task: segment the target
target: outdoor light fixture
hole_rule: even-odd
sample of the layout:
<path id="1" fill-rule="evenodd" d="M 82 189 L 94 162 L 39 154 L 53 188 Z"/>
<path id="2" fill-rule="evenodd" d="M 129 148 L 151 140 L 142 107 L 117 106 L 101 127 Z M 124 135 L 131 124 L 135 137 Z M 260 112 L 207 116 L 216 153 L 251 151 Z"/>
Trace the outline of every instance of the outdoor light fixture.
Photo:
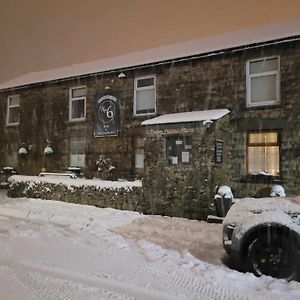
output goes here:
<path id="1" fill-rule="evenodd" d="M 203 123 L 203 127 L 204 125 L 209 133 L 211 130 L 211 129 L 213 122 L 212 120 L 204 120 Z"/>
<path id="2" fill-rule="evenodd" d="M 119 79 L 125 78 L 126 76 L 122 71 L 118 76 Z"/>
<path id="3" fill-rule="evenodd" d="M 213 122 L 212 120 L 204 120 L 203 122 L 203 126 L 207 126 L 205 127 L 210 128 L 212 126 Z"/>

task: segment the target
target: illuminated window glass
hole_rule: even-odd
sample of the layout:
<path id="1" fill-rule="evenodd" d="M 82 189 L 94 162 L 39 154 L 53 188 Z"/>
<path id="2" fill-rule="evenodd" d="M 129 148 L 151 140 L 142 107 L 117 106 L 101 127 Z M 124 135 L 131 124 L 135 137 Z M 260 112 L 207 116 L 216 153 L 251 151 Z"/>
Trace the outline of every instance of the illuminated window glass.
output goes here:
<path id="1" fill-rule="evenodd" d="M 262 132 L 258 133 L 248 133 L 247 153 L 248 153 L 247 161 L 248 169 L 248 173 L 253 174 L 258 174 L 262 173 L 271 175 L 276 176 L 280 176 L 280 157 L 279 134 L 276 132 Z"/>

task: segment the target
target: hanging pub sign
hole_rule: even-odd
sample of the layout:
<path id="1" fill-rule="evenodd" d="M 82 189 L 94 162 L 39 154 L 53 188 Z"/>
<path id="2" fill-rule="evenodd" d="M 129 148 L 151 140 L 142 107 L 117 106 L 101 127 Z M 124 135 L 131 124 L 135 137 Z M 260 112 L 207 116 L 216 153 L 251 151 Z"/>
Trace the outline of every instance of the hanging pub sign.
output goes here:
<path id="1" fill-rule="evenodd" d="M 223 140 L 215 140 L 215 151 L 214 160 L 215 164 L 222 164 L 223 162 Z"/>
<path id="2" fill-rule="evenodd" d="M 96 137 L 115 136 L 119 134 L 120 128 L 120 116 L 119 103 L 116 97 L 112 95 L 101 95 L 96 98 L 95 109 L 95 125 L 94 136 Z"/>

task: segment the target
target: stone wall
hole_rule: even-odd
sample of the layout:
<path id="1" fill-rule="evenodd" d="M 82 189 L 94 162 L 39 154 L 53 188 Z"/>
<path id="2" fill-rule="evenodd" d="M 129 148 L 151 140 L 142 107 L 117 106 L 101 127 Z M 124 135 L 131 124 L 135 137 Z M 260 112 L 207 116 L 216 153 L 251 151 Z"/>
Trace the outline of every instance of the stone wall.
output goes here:
<path id="1" fill-rule="evenodd" d="M 60 201 L 81 204 L 91 205 L 102 208 L 106 208 L 107 207 L 124 210 L 136 211 L 144 213 L 149 213 L 149 208 L 143 200 L 143 191 L 142 187 L 120 188 L 97 188 L 97 186 L 87 185 L 77 186 L 79 185 L 70 185 L 54 183 L 45 181 L 39 182 L 32 180 L 27 175 L 28 179 L 23 181 L 15 180 L 14 179 L 10 180 L 10 187 L 8 191 L 8 197 L 22 197 L 35 198 Z"/>
<path id="2" fill-rule="evenodd" d="M 88 77 L 57 83 L 48 83 L 19 90 L 0 93 L 0 103 L 1 125 L 3 129 L 3 134 L 0 138 L 0 167 L 6 166 L 5 155 L 6 151 L 15 152 L 24 143 L 29 151 L 27 156 L 18 156 L 18 164 L 16 168 L 19 174 L 36 175 L 43 169 L 49 172 L 64 171 L 69 165 L 69 156 L 70 138 L 84 138 L 86 142 L 86 165 L 84 172 L 86 177 L 97 176 L 97 168 L 95 163 L 101 153 L 110 157 L 113 163 L 117 168 L 119 178 L 127 177 L 131 178 L 135 176 L 134 164 L 134 147 L 135 137 L 142 136 L 143 129 L 140 125 L 140 119 L 137 123 L 133 118 L 133 78 L 123 80 L 115 79 L 115 75 Z M 107 86 L 111 87 L 108 93 L 122 92 L 119 94 L 121 121 L 121 131 L 119 137 L 94 138 L 93 134 L 94 124 L 94 102 L 99 91 L 104 91 Z M 69 122 L 69 88 L 87 84 L 86 120 L 81 122 Z M 7 97 L 16 94 L 20 94 L 20 126 L 5 126 L 7 101 Z M 42 153 L 47 144 L 49 140 L 54 153 L 48 157 Z"/>
<path id="3" fill-rule="evenodd" d="M 280 182 L 284 185 L 287 195 L 300 194 L 300 84 L 300 41 L 292 41 L 284 43 L 267 46 L 250 47 L 237 51 L 225 51 L 219 54 L 173 62 L 135 68 L 126 71 L 126 78 L 118 79 L 118 71 L 31 86 L 15 90 L 0 92 L 0 123 L 3 133 L 0 137 L 0 168 L 6 165 L 5 153 L 17 149 L 23 143 L 31 147 L 27 157 L 19 157 L 17 171 L 21 174 L 38 174 L 44 168 L 48 171 L 61 171 L 67 169 L 69 162 L 69 144 L 72 137 L 82 137 L 86 139 L 86 166 L 83 171 L 87 178 L 99 175 L 95 163 L 100 154 L 105 154 L 116 168 L 116 178 L 133 178 L 138 175 L 135 169 L 134 151 L 137 138 L 145 138 L 145 165 L 144 176 L 145 194 L 151 205 L 152 210 L 164 214 L 186 216 L 201 218 L 211 211 L 210 203 L 215 187 L 223 182 L 231 186 L 235 197 L 253 196 L 259 189 L 270 186 L 272 182 L 260 182 L 246 178 L 246 135 L 248 131 L 277 130 L 281 132 L 281 175 Z M 165 164 L 165 149 L 164 134 L 171 134 L 173 129 L 166 133 L 162 131 L 146 131 L 140 123 L 145 119 L 154 116 L 138 117 L 133 116 L 134 78 L 138 76 L 156 74 L 156 103 L 158 115 L 171 113 L 222 108 L 228 108 L 231 112 L 222 128 L 216 128 L 214 133 L 203 133 L 203 128 L 179 128 L 178 133 L 193 135 L 193 166 L 172 168 Z M 281 105 L 253 108 L 246 108 L 246 62 L 250 59 L 275 55 L 280 56 Z M 94 103 L 97 93 L 117 93 L 120 104 L 121 129 L 119 137 L 93 138 L 93 121 Z M 68 122 L 68 114 L 69 88 L 82 85 L 87 85 L 87 116 L 84 122 Z M 19 126 L 5 127 L 7 96 L 20 93 L 21 99 L 21 120 Z M 225 141 L 224 163 L 220 166 L 214 165 L 211 160 L 214 139 L 220 134 Z M 49 139 L 55 152 L 51 157 L 45 157 L 42 152 Z"/>

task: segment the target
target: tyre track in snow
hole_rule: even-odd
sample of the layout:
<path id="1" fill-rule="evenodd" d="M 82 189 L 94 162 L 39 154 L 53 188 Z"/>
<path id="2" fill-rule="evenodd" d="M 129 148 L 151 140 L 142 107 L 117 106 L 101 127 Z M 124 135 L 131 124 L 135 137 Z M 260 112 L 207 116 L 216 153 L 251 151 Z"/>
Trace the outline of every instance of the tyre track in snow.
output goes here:
<path id="1" fill-rule="evenodd" d="M 65 300 L 72 299 L 77 295 L 69 291 L 77 289 L 64 289 L 64 284 L 60 281 L 71 282 L 90 287 L 98 288 L 100 295 L 103 288 L 107 291 L 118 293 L 121 300 L 130 297 L 135 297 L 143 295 L 143 299 L 225 299 L 247 300 L 248 298 L 236 292 L 232 292 L 225 288 L 213 286 L 208 286 L 207 281 L 202 282 L 200 277 L 190 276 L 181 271 L 177 272 L 168 272 L 157 266 L 153 263 L 147 262 L 142 254 L 130 251 L 133 248 L 134 242 L 129 249 L 118 249 L 114 243 L 114 239 L 109 239 L 106 245 L 100 245 L 97 237 L 85 234 L 78 239 L 86 245 L 86 241 L 93 245 L 96 241 L 96 247 L 99 247 L 98 263 L 102 264 L 109 267 L 105 272 L 110 278 L 103 278 L 104 274 L 80 274 L 73 271 L 65 270 L 55 267 L 23 261 L 18 261 L 18 259 L 13 257 L 6 262 L 2 260 L 1 264 L 13 268 L 17 277 L 33 295 L 37 299 L 61 299 Z M 62 238 L 66 239 L 70 239 L 70 235 L 63 235 L 62 228 L 58 224 L 57 229 Z M 40 277 L 30 275 L 40 273 Z M 63 228 L 70 234 L 70 229 Z M 120 274 L 126 274 L 123 278 Z M 31 223 L 27 219 L 26 223 Z"/>
<path id="2" fill-rule="evenodd" d="M 127 283 L 123 283 L 119 280 L 102 278 L 100 279 L 96 276 L 91 276 L 57 268 L 24 261 L 12 256 L 13 249 L 6 251 L 6 257 L 0 260 L 1 266 L 5 266 L 11 270 L 16 276 L 22 286 L 31 292 L 32 296 L 36 299 L 61 299 L 66 300 L 71 299 L 75 299 L 77 292 L 75 294 L 70 291 L 74 290 L 78 284 L 88 287 L 94 287 L 98 288 L 97 295 L 102 299 L 138 299 L 141 295 L 143 299 L 174 299 L 174 296 L 170 297 L 168 293 L 161 290 L 156 290 L 148 289 L 138 284 L 134 285 L 129 283 L 131 279 L 129 275 Z M 104 247 L 104 249 L 100 249 L 102 262 L 104 264 L 110 261 L 114 270 L 118 270 L 118 263 L 125 264 L 124 272 L 136 273 L 137 269 L 131 269 L 126 266 L 129 260 L 124 260 L 113 263 L 115 260 L 115 255 L 119 256 L 124 253 L 114 247 Z M 11 246 L 11 241 L 19 236 L 15 234 L 10 234 L 16 229 L 10 229 L 6 234 L 9 246 Z M 97 240 L 97 246 L 99 246 L 99 241 L 95 237 L 91 238 L 79 238 L 85 244 L 95 239 Z M 62 235 L 64 230 L 74 233 L 73 231 L 58 225 L 58 230 Z M 75 288 L 69 289 L 64 289 L 64 283 L 71 286 L 70 279 Z M 14 228 L 16 220 L 31 224 L 28 220 L 14 218 Z M 43 225 L 42 222 L 35 221 L 33 225 Z M 64 235 L 63 238 L 69 238 L 71 235 Z M 40 274 L 40 276 L 33 277 L 32 274 Z M 86 299 L 86 295 L 80 299 Z M 138 275 L 143 277 L 143 274 Z"/>
<path id="3" fill-rule="evenodd" d="M 37 299 L 60 299 L 64 300 L 75 299 L 82 290 L 93 299 L 146 299 L 212 299 L 237 300 L 262 299 L 258 292 L 247 290 L 247 296 L 245 290 L 232 290 L 224 285 L 218 285 L 206 274 L 204 278 L 198 275 L 187 274 L 179 267 L 172 271 L 166 258 L 166 264 L 159 259 L 159 263 L 147 260 L 144 253 L 135 242 L 123 239 L 118 234 L 104 233 L 98 236 L 91 234 L 87 231 L 79 232 L 64 225 L 57 224 L 51 223 L 59 238 L 69 241 L 73 239 L 86 246 L 91 246 L 98 249 L 97 263 L 101 266 L 96 273 L 81 273 L 75 270 L 69 270 L 56 266 L 29 261 L 9 256 L 0 260 L 0 264 L 6 266 L 11 269 L 19 280 L 31 293 Z M 41 220 L 34 220 L 10 217 L 6 219 L 21 220 L 29 224 L 49 226 L 48 222 Z M 280 299 L 272 294 L 268 299 Z M 118 243 L 120 239 L 124 241 L 123 246 Z M 6 234 L 2 232 L 2 239 Z M 209 267 L 205 272 L 210 272 Z M 80 299 L 90 299 L 84 297 Z"/>
<path id="4" fill-rule="evenodd" d="M 67 300 L 72 299 L 89 299 L 87 296 L 91 290 L 91 296 L 105 296 L 105 298 L 99 298 L 102 299 L 146 299 L 144 300 L 164 299 L 169 300 L 175 298 L 167 293 L 160 292 L 142 287 L 135 286 L 131 284 L 123 283 L 112 279 L 98 278 L 84 274 L 80 274 L 56 268 L 23 262 L 14 262 L 10 260 L 0 261 L 1 265 L 11 269 L 25 288 L 31 292 L 32 296 L 36 299 L 50 300 L 55 299 Z M 86 291 L 87 295 L 82 295 L 83 298 L 79 298 L 78 293 L 82 293 Z"/>
<path id="5" fill-rule="evenodd" d="M 131 258 L 123 254 L 131 255 L 129 251 L 119 251 L 114 247 L 114 251 L 113 260 L 116 262 L 120 269 L 124 266 L 126 266 L 126 270 L 130 270 L 130 274 L 136 274 L 138 275 L 129 277 L 132 283 L 136 276 L 138 280 L 140 276 L 147 277 L 147 280 L 151 286 L 151 288 L 157 290 L 157 292 L 161 292 L 167 289 L 170 291 L 178 291 L 178 295 L 174 294 L 173 299 L 181 298 L 186 299 L 201 299 L 230 300 L 234 299 L 239 300 L 259 299 L 259 295 L 250 295 L 250 297 L 246 296 L 238 291 L 233 291 L 228 288 L 217 286 L 213 284 L 209 285 L 207 281 L 203 282 L 201 281 L 201 277 L 197 276 L 191 276 L 182 271 L 168 272 L 151 262 L 145 262 L 143 253 L 139 259 L 136 254 Z M 153 278 L 160 279 L 154 283 Z M 184 289 L 185 295 L 180 295 Z M 136 246 L 137 247 L 136 243 L 130 242 Z M 93 237 L 91 241 L 93 243 Z"/>

